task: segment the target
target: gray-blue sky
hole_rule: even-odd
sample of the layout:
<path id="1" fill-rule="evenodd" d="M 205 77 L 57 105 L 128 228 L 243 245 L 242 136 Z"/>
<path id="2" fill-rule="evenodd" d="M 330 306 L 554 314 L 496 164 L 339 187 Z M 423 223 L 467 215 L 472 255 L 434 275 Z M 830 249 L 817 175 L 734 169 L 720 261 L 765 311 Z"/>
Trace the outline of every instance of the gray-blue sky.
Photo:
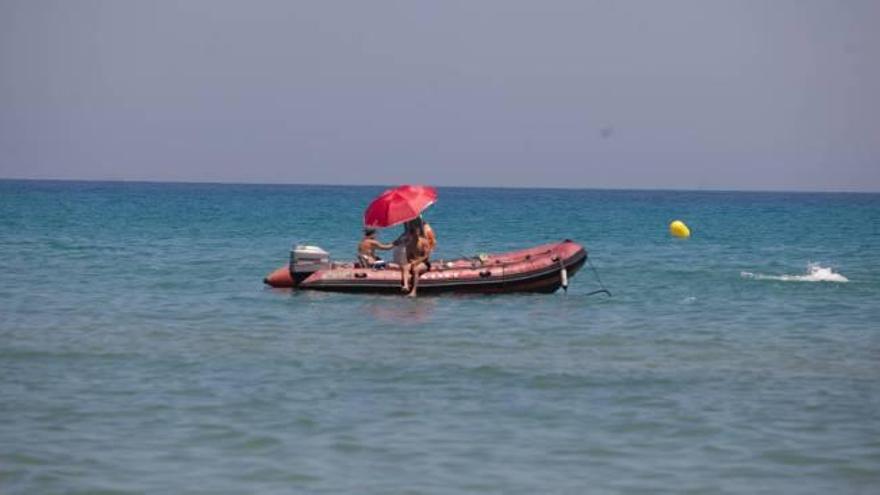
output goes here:
<path id="1" fill-rule="evenodd" d="M 880 1 L 519 1 L 515 0 L 413 1 L 92 1 L 0 0 L 0 177 L 371 184 L 422 182 L 445 185 L 850 190 L 880 190 Z"/>

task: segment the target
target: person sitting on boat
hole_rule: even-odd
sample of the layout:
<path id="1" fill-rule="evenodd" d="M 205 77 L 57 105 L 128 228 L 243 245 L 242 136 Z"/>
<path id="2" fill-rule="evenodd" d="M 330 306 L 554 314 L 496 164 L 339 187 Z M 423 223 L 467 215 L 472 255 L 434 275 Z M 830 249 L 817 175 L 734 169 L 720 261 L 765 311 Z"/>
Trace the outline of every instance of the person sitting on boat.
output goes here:
<path id="1" fill-rule="evenodd" d="M 421 274 L 430 270 L 430 264 L 429 257 L 432 250 L 432 245 L 424 230 L 424 223 L 420 217 L 407 224 L 407 244 L 406 248 L 407 260 L 406 264 L 402 266 L 401 270 L 402 276 L 402 288 L 403 292 L 408 292 L 411 297 L 416 297 L 419 277 Z M 410 280 L 412 280 L 412 286 L 410 290 Z"/>
<path id="2" fill-rule="evenodd" d="M 437 244 L 435 233 L 431 226 L 420 216 L 412 221 L 414 225 L 414 230 L 418 235 L 426 240 L 427 244 L 427 250 L 425 254 L 426 258 L 424 262 L 427 268 L 426 272 L 431 270 L 431 264 L 429 258 Z"/>
<path id="3" fill-rule="evenodd" d="M 364 236 L 358 246 L 358 260 L 360 265 L 365 268 L 376 268 L 384 266 L 384 261 L 375 254 L 375 249 L 388 250 L 394 248 L 394 244 L 385 244 L 376 239 L 376 229 L 366 228 L 364 231 Z"/>
<path id="4" fill-rule="evenodd" d="M 417 221 L 418 220 L 421 224 L 422 229 L 424 236 L 428 242 L 429 247 L 429 251 L 432 252 L 436 246 L 437 242 L 435 233 L 431 226 L 421 217 L 418 217 Z"/>

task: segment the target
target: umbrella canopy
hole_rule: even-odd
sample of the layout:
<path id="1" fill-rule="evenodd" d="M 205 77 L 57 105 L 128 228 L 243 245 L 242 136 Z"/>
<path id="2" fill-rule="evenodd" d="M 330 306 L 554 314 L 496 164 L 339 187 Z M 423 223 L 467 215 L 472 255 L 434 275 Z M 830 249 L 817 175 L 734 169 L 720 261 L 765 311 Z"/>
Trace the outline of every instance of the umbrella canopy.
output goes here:
<path id="1" fill-rule="evenodd" d="M 403 185 L 385 191 L 370 203 L 364 214 L 364 226 L 372 228 L 381 228 L 394 226 L 416 218 L 428 207 L 437 200 L 437 192 L 433 187 L 420 185 Z"/>

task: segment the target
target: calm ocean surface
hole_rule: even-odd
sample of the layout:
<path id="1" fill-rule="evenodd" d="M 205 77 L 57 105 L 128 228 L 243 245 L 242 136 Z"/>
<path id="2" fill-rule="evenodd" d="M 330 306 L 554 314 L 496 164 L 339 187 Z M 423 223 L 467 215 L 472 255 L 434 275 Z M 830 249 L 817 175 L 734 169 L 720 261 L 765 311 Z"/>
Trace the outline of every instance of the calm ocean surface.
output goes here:
<path id="1" fill-rule="evenodd" d="M 382 187 L 340 187 L 0 181 L 0 494 L 101 493 L 438 493 L 876 493 L 880 484 L 880 195 L 480 189 L 440 188 L 440 200 L 426 215 L 439 236 L 438 258 L 520 248 L 569 237 L 585 244 L 613 298 L 585 295 L 598 287 L 589 268 L 577 273 L 567 294 L 406 298 L 295 292 L 264 288 L 261 277 L 285 262 L 291 242 L 318 243 L 338 259 L 352 259 L 363 208 Z M 670 239 L 665 226 L 676 217 L 687 221 L 694 235 L 689 240 Z"/>

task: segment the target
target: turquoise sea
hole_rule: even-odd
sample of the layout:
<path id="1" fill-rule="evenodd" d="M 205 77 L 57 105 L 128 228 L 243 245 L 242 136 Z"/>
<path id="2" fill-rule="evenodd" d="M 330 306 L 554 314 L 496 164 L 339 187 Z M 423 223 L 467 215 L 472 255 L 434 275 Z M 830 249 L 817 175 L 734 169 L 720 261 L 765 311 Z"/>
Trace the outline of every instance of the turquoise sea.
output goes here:
<path id="1" fill-rule="evenodd" d="M 599 286 L 588 268 L 574 276 L 569 291 L 548 295 L 402 297 L 293 292 L 263 287 L 262 276 L 285 262 L 292 242 L 318 244 L 338 259 L 353 259 L 363 208 L 382 187 L 359 187 L 0 181 L 0 494 L 199 493 L 516 494 L 647 493 L 876 493 L 880 484 L 880 194 L 842 194 L 439 188 L 440 201 L 425 214 L 439 237 L 438 258 L 516 249 L 569 237 L 584 244 L 612 297 L 586 295 Z M 694 233 L 685 241 L 668 236 L 667 223 L 680 217 Z"/>

